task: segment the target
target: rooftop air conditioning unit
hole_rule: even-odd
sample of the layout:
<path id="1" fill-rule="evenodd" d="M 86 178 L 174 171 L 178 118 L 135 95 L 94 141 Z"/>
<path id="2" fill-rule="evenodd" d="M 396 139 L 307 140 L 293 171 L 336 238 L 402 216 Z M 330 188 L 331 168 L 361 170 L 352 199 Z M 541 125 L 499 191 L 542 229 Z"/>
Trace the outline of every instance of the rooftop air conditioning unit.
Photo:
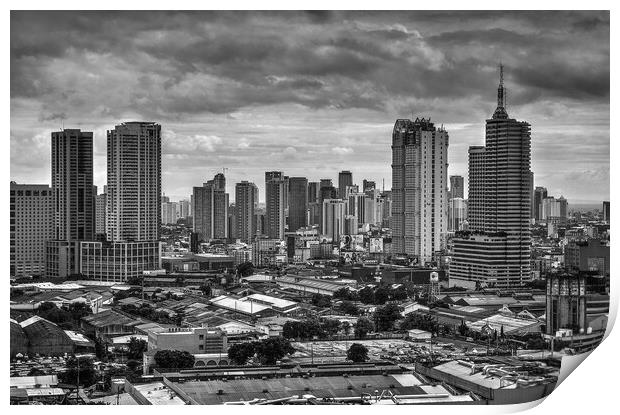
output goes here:
<path id="1" fill-rule="evenodd" d="M 225 392 L 221 389 L 220 388 L 217 392 L 217 395 L 223 395 L 224 393 Z"/>

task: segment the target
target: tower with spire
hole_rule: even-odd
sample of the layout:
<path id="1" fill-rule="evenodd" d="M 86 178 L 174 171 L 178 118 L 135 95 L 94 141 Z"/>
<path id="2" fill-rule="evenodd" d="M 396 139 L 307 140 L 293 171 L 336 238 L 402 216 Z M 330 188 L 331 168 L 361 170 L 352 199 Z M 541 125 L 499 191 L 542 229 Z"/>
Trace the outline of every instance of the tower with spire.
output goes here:
<path id="1" fill-rule="evenodd" d="M 454 241 L 454 253 L 450 266 L 450 279 L 466 287 L 485 286 L 510 287 L 522 285 L 531 279 L 530 272 L 530 245 L 531 241 L 530 220 L 531 201 L 530 164 L 530 124 L 510 118 L 506 110 L 506 89 L 504 85 L 504 67 L 500 63 L 499 72 L 499 83 L 497 95 L 497 106 L 491 118 L 486 120 L 485 146 L 474 146 L 469 148 L 469 190 L 468 211 L 469 233 L 457 235 Z"/>

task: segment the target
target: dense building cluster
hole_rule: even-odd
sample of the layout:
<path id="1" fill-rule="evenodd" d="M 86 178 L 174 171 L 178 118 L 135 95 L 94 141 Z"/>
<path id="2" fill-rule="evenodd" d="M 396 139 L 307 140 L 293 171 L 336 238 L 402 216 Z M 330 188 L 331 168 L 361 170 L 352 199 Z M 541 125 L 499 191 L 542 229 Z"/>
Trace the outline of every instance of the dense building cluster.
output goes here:
<path id="1" fill-rule="evenodd" d="M 396 120 L 392 133 L 392 189 L 379 188 L 372 178 L 359 179 L 349 170 L 340 171 L 335 185 L 331 178 L 291 176 L 280 170 L 264 171 L 264 196 L 251 180 L 228 185 L 224 170 L 192 188 L 192 195 L 174 202 L 162 192 L 162 126 L 152 122 L 123 122 L 107 132 L 107 181 L 100 195 L 93 183 L 93 133 L 70 128 L 51 133 L 51 184 L 10 184 L 11 307 L 11 399 L 13 403 L 256 404 L 344 404 L 517 403 L 542 398 L 555 388 L 562 356 L 591 350 L 603 339 L 609 311 L 609 201 L 602 208 L 570 209 L 565 197 L 550 197 L 545 187 L 535 185 L 531 169 L 530 124 L 508 117 L 502 67 L 495 111 L 486 122 L 485 145 L 469 147 L 469 175 L 448 175 L 449 132 L 426 117 Z"/>

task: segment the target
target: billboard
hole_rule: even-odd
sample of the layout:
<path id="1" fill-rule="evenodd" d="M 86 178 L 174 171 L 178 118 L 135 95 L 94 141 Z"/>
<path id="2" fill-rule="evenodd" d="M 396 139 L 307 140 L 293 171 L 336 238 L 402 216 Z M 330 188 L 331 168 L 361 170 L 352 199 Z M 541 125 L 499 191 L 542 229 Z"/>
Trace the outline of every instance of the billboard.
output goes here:
<path id="1" fill-rule="evenodd" d="M 370 248 L 369 252 L 372 253 L 383 253 L 383 238 L 370 238 Z"/>

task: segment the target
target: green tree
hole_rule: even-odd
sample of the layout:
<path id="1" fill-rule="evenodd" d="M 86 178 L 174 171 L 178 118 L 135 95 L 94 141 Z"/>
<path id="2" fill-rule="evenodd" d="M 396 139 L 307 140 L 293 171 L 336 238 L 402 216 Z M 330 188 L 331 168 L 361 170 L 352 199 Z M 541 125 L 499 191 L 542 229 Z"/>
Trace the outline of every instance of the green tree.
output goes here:
<path id="1" fill-rule="evenodd" d="M 362 338 L 366 337 L 366 335 L 374 330 L 374 326 L 371 320 L 366 317 L 360 317 L 355 324 L 355 328 L 354 333 L 356 337 Z"/>
<path id="2" fill-rule="evenodd" d="M 386 302 L 389 298 L 390 294 L 390 290 L 384 287 L 378 287 L 374 292 L 374 304 L 381 305 L 385 304 Z"/>
<path id="3" fill-rule="evenodd" d="M 72 385 L 76 385 L 78 381 L 78 371 L 79 373 L 79 384 L 84 387 L 88 387 L 96 383 L 96 371 L 95 371 L 92 359 L 87 357 L 70 357 L 66 363 L 66 371 L 62 372 L 58 374 L 59 380 L 63 383 Z"/>
<path id="4" fill-rule="evenodd" d="M 384 306 L 377 308 L 374 314 L 374 318 L 377 323 L 377 331 L 388 331 L 393 329 L 395 323 L 401 316 L 400 311 L 400 307 L 395 304 L 388 304 Z"/>
<path id="5" fill-rule="evenodd" d="M 99 337 L 95 337 L 94 343 L 95 353 L 96 357 L 101 360 L 107 360 L 107 349 L 105 343 Z"/>
<path id="6" fill-rule="evenodd" d="M 374 304 L 375 300 L 374 291 L 370 286 L 366 286 L 361 290 L 358 293 L 360 301 L 365 304 Z"/>
<path id="7" fill-rule="evenodd" d="M 368 349 L 364 345 L 357 343 L 353 343 L 350 347 L 347 352 L 347 359 L 356 363 L 360 362 L 364 362 L 369 359 L 368 354 Z"/>
<path id="8" fill-rule="evenodd" d="M 285 356 L 294 353 L 295 350 L 287 339 L 280 337 L 272 337 L 256 343 L 255 346 L 256 354 L 258 358 L 263 364 L 272 365 Z"/>
<path id="9" fill-rule="evenodd" d="M 343 321 L 341 324 L 343 332 L 345 335 L 349 335 L 351 328 L 352 327 L 349 321 Z"/>
<path id="10" fill-rule="evenodd" d="M 240 277 L 247 277 L 253 274 L 254 271 L 252 262 L 244 262 L 246 263 L 242 263 L 237 266 L 237 272 Z"/>
<path id="11" fill-rule="evenodd" d="M 343 313 L 351 315 L 359 315 L 359 309 L 353 302 L 344 300 L 346 301 L 341 302 L 340 308 Z"/>
<path id="12" fill-rule="evenodd" d="M 128 344 L 128 352 L 127 357 L 130 359 L 143 359 L 143 354 L 148 350 L 148 345 L 146 341 L 135 337 L 131 337 Z"/>
<path id="13" fill-rule="evenodd" d="M 312 304 L 318 307 L 325 308 L 329 308 L 331 305 L 331 300 L 330 296 L 317 293 L 314 293 L 312 297 Z"/>
<path id="14" fill-rule="evenodd" d="M 229 346 L 228 353 L 229 359 L 237 365 L 244 365 L 250 358 L 254 356 L 256 352 L 254 343 L 236 343 Z"/>
<path id="15" fill-rule="evenodd" d="M 407 315 L 400 325 L 401 330 L 405 330 L 416 329 L 428 331 L 432 333 L 438 332 L 438 323 L 431 315 L 417 312 L 412 312 Z"/>
<path id="16" fill-rule="evenodd" d="M 78 302 L 69 305 L 68 310 L 72 317 L 74 321 L 78 322 L 84 317 L 92 314 L 92 309 L 86 303 Z"/>
<path id="17" fill-rule="evenodd" d="M 179 369 L 190 368 L 194 366 L 195 360 L 194 356 L 188 352 L 184 351 L 174 350 L 160 350 L 155 353 L 154 358 L 156 363 L 158 367 L 163 368 L 168 368 Z"/>
<path id="18" fill-rule="evenodd" d="M 337 334 L 340 329 L 340 325 L 341 325 L 339 320 L 326 318 L 320 320 L 321 330 L 323 334 L 324 332 L 324 336 L 329 336 Z"/>

